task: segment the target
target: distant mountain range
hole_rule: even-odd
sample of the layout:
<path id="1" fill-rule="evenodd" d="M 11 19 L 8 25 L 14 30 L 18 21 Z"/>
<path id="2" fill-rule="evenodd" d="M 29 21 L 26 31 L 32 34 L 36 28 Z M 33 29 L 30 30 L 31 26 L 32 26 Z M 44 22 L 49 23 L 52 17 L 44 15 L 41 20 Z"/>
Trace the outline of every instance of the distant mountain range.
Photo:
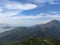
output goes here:
<path id="1" fill-rule="evenodd" d="M 17 27 L 11 30 L 1 33 L 0 34 L 0 42 L 4 42 L 15 41 L 22 41 L 26 40 L 35 36 L 43 37 L 48 38 L 46 37 L 58 40 L 60 40 L 60 21 L 56 20 L 53 20 L 45 24 L 37 25 L 29 27 Z"/>
<path id="2" fill-rule="evenodd" d="M 13 28 L 13 27 L 10 26 L 6 24 L 0 24 L 0 33 L 7 31 Z"/>

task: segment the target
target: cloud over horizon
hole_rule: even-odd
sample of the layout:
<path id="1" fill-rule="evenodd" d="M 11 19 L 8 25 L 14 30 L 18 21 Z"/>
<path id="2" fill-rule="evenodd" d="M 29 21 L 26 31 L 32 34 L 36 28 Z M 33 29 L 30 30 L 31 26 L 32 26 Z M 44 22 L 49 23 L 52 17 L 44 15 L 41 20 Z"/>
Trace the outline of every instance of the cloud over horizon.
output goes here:
<path id="1" fill-rule="evenodd" d="M 24 0 L 26 1 L 20 0 L 0 0 L 1 4 L 0 2 L 0 23 L 9 24 L 9 25 L 22 26 L 29 26 L 37 24 L 45 23 L 51 20 L 56 19 L 60 20 L 60 1 L 58 0 Z"/>

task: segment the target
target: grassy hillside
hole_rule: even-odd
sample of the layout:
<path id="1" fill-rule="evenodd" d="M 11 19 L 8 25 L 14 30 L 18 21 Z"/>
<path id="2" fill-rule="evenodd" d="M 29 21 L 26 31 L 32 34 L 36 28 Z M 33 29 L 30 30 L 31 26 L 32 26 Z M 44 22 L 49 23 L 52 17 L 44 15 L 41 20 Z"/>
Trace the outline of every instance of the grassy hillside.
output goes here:
<path id="1" fill-rule="evenodd" d="M 48 38 L 35 37 L 34 37 L 32 38 L 31 38 L 22 42 L 19 41 L 11 42 L 4 44 L 0 44 L 1 45 L 60 45 L 60 41 L 54 39 Z"/>

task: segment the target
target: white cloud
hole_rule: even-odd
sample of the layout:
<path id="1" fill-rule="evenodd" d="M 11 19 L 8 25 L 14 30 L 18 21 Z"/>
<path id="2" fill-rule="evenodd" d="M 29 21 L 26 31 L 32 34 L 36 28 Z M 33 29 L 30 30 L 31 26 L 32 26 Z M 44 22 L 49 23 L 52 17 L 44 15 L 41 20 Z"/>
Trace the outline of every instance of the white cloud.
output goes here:
<path id="1" fill-rule="evenodd" d="M 19 11 L 8 11 L 6 12 L 0 12 L 0 17 L 5 17 L 8 18 L 6 17 L 11 17 L 19 14 Z"/>
<path id="2" fill-rule="evenodd" d="M 17 9 L 24 10 L 28 10 L 36 8 L 38 6 L 35 4 L 28 3 L 24 4 L 15 2 L 10 2 L 5 4 L 5 8 L 10 9 Z"/>
<path id="3" fill-rule="evenodd" d="M 26 16 L 26 17 L 25 16 L 16 16 L 19 15 L 23 10 L 30 10 L 30 9 L 33 9 L 37 7 L 37 5 L 34 4 L 31 4 L 31 3 L 26 3 L 27 4 L 17 3 L 17 2 L 9 2 L 9 1 L 7 1 L 3 3 L 3 1 L 0 6 L 2 7 L 0 8 L 0 25 L 2 23 L 2 24 L 17 25 L 18 26 L 18 25 L 25 25 L 26 23 L 23 22 L 28 22 L 28 21 L 26 21 L 28 18 L 31 18 L 32 17 L 32 18 L 36 18 L 31 16 Z M 27 17 L 29 17 L 27 18 Z M 2 5 L 2 6 L 1 5 Z M 12 18 L 11 18 L 12 17 Z M 26 18 L 27 18 L 27 19 Z M 30 22 L 31 23 L 31 22 Z"/>
<path id="4" fill-rule="evenodd" d="M 47 1 L 45 0 L 35 0 L 35 2 L 41 3 L 45 3 Z"/>
<path id="5" fill-rule="evenodd" d="M 60 14 L 58 12 L 52 11 L 54 12 L 42 13 L 38 14 L 39 17 L 39 14 L 41 18 L 46 18 L 49 19 L 47 18 L 55 19 L 59 19 L 60 18 Z M 52 13 L 52 14 L 51 15 L 51 13 Z"/>
<path id="6" fill-rule="evenodd" d="M 42 18 L 44 16 L 28 16 L 24 15 L 26 16 L 15 16 L 10 18 L 15 18 L 26 19 L 31 19 Z"/>
<path id="7" fill-rule="evenodd" d="M 48 13 L 47 14 L 46 13 L 42 13 L 35 16 L 32 15 L 31 16 L 22 15 L 20 14 L 23 10 L 30 10 L 33 9 L 37 7 L 37 5 L 36 4 L 26 3 L 25 4 L 17 3 L 17 2 L 8 2 L 8 3 L 6 3 L 2 6 L 2 8 L 0 8 L 0 23 L 9 24 L 9 25 L 17 25 L 18 26 L 18 25 L 35 25 L 36 24 L 46 23 L 47 22 L 50 21 L 48 20 L 50 18 L 50 19 L 58 19 L 59 18 L 60 19 L 60 14 L 57 13 L 55 12 L 53 12 L 55 15 Z M 45 3 L 46 2 L 46 0 L 36 0 L 38 3 L 40 1 L 41 3 Z M 50 3 L 52 3 L 52 0 L 49 1 Z M 42 19 L 46 19 L 46 20 L 42 20 Z M 6 9 L 5 11 L 4 9 Z M 6 10 L 8 10 L 7 12 Z M 48 0 L 47 0 L 48 1 Z M 51 12 L 52 13 L 52 12 Z M 18 16 L 19 15 L 19 16 Z"/>
<path id="8" fill-rule="evenodd" d="M 22 11 L 26 10 L 30 10 L 36 8 L 38 6 L 36 4 L 28 3 L 23 4 L 21 3 L 15 2 L 11 2 L 8 0 L 3 1 L 3 0 L 2 1 L 2 3 L 0 3 L 1 4 L 0 7 L 1 7 L 0 10 L 0 14 L 5 16 L 9 16 L 7 17 L 17 15 L 21 13 Z M 7 11 L 6 12 L 6 10 L 7 10 Z"/>
<path id="9" fill-rule="evenodd" d="M 2 12 L 2 9 L 0 7 L 0 12 Z"/>
<path id="10" fill-rule="evenodd" d="M 5 14 L 0 13 L 0 23 L 9 24 L 9 25 L 18 26 L 26 26 L 24 25 L 29 26 L 37 24 L 45 23 L 49 21 L 53 19 L 60 19 L 60 14 L 58 14 L 56 13 L 55 15 L 51 15 L 50 13 L 45 14 L 47 13 L 42 13 L 35 16 L 28 16 L 24 15 L 26 16 L 19 15 L 21 16 L 17 16 L 9 17 L 11 16 L 7 17 L 8 13 L 7 15 Z M 44 19 L 46 20 L 41 20 Z M 49 18 L 50 20 L 48 20 Z M 5 15 L 5 16 L 4 17 L 4 15 Z"/>
<path id="11" fill-rule="evenodd" d="M 47 2 L 51 4 L 60 4 L 60 0 L 34 0 L 34 2 L 39 3 L 46 3 Z"/>
<path id="12" fill-rule="evenodd" d="M 55 19 L 59 19 L 60 17 L 59 15 L 48 15 L 44 17 L 46 18 L 50 18 Z"/>

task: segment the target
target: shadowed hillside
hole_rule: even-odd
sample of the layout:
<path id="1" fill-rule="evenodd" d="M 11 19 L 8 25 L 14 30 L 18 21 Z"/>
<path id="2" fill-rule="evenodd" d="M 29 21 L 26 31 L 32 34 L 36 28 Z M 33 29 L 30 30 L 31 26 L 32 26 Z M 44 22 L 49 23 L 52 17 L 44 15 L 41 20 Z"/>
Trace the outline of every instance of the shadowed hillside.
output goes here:
<path id="1" fill-rule="evenodd" d="M 0 34 L 0 43 L 6 45 L 4 44 L 8 45 L 6 44 L 11 45 L 60 45 L 60 21 L 56 20 L 53 20 L 45 24 L 32 26 L 30 27 L 17 27 L 11 30 L 1 33 Z"/>
<path id="2" fill-rule="evenodd" d="M 48 38 L 44 38 L 35 36 L 22 42 L 19 41 L 6 43 L 6 45 L 60 45 L 60 41 L 54 39 Z"/>

